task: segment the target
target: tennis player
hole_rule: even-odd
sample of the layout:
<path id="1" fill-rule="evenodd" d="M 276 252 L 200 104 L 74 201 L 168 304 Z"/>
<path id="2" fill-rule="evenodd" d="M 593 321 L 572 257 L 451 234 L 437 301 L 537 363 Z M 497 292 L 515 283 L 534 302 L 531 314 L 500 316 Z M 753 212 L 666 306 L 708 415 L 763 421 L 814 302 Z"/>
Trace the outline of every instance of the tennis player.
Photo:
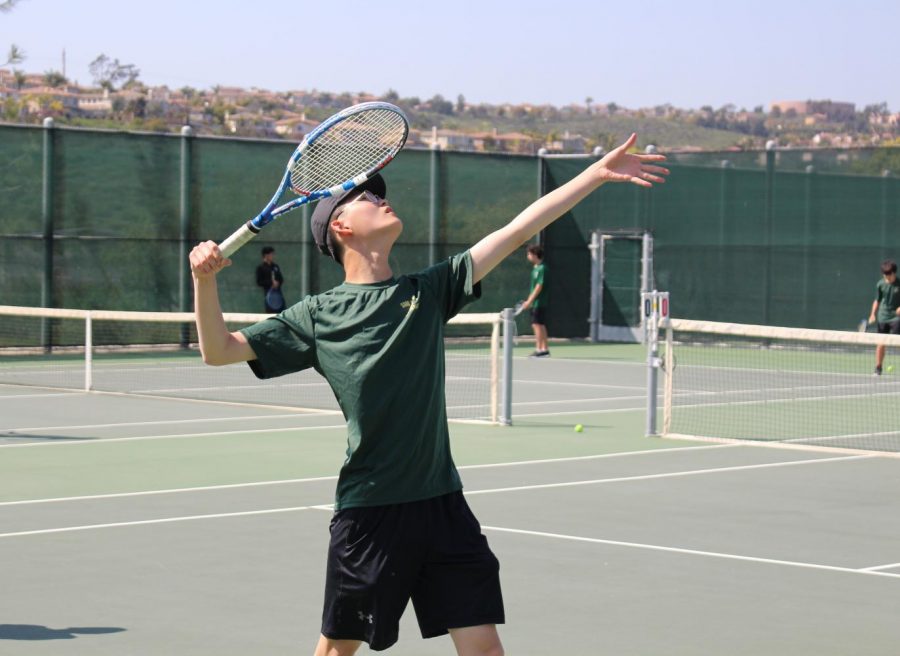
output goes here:
<path id="1" fill-rule="evenodd" d="M 189 254 L 195 289 L 196 318 L 204 363 L 217 366 L 246 360 L 259 378 L 277 377 L 311 367 L 328 379 L 348 424 L 348 447 L 337 485 L 335 511 L 331 520 L 322 629 L 315 656 L 353 655 L 364 641 L 375 651 L 388 648 L 398 640 L 399 619 L 411 598 L 423 638 L 450 634 L 458 654 L 496 656 L 504 653 L 495 625 L 505 622 L 498 563 L 462 494 L 462 484 L 451 457 L 445 401 L 443 335 L 446 322 L 481 294 L 481 280 L 511 253 L 605 182 L 630 182 L 644 187 L 663 182 L 668 170 L 654 164 L 665 157 L 627 153 L 637 140 L 635 135 L 566 184 L 533 203 L 509 223 L 465 251 L 420 272 L 396 276 L 388 257 L 404 226 L 386 200 L 385 181 L 378 175 L 350 193 L 318 202 L 310 224 L 318 249 L 344 267 L 344 282 L 328 292 L 308 297 L 276 316 L 231 334 L 222 320 L 215 275 L 228 264 L 213 241 L 200 244 Z"/>
<path id="2" fill-rule="evenodd" d="M 532 326 L 535 337 L 535 350 L 530 357 L 550 357 L 548 346 L 548 335 L 546 325 L 547 294 L 543 292 L 545 288 L 545 266 L 543 260 L 543 248 L 538 245 L 529 245 L 526 251 L 526 256 L 529 262 L 533 265 L 530 278 L 530 293 L 522 305 L 522 310 L 530 308 Z"/>
<path id="3" fill-rule="evenodd" d="M 870 316 L 868 320 L 870 324 L 877 323 L 878 333 L 900 335 L 900 283 L 897 278 L 897 264 L 891 260 L 885 260 L 881 266 L 882 278 L 876 283 L 876 297 L 872 305 Z M 886 349 L 885 345 L 877 345 L 875 375 L 881 375 Z"/>

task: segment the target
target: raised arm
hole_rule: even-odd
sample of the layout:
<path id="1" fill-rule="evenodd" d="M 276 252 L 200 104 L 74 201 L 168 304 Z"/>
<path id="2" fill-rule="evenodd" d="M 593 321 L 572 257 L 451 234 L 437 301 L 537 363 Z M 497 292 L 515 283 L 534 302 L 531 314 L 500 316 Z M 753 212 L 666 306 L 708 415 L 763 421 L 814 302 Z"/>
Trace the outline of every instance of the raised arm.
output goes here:
<path id="1" fill-rule="evenodd" d="M 664 155 L 650 155 L 630 154 L 626 151 L 635 144 L 638 135 L 632 134 L 627 141 L 590 166 L 569 182 L 542 197 L 533 203 L 506 225 L 482 239 L 471 250 L 474 278 L 476 282 L 482 279 L 508 256 L 551 223 L 562 216 L 599 186 L 608 182 L 628 182 L 645 187 L 651 187 L 653 183 L 663 183 L 669 170 L 651 163 L 665 161 Z"/>
<path id="2" fill-rule="evenodd" d="M 216 275 L 221 269 L 232 264 L 230 260 L 223 258 L 219 249 L 215 242 L 207 241 L 194 248 L 190 254 L 190 260 L 195 292 L 195 317 L 203 360 L 208 365 L 222 365 L 257 359 L 256 355 L 241 333 L 228 331 L 223 316 L 218 297 Z"/>

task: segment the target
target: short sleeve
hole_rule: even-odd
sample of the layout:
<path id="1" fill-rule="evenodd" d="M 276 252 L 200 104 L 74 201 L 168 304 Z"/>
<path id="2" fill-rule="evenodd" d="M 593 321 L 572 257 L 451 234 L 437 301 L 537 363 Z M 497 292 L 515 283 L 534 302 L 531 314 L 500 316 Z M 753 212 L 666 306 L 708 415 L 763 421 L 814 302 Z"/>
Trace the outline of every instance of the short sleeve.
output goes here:
<path id="1" fill-rule="evenodd" d="M 877 284 L 876 282 L 876 288 L 875 301 L 880 303 L 882 299 L 882 288 L 880 280 Z"/>
<path id="2" fill-rule="evenodd" d="M 248 362 L 251 370 L 260 379 L 273 378 L 317 366 L 314 324 L 307 299 L 276 316 L 263 320 L 240 331 L 247 339 L 257 358 Z"/>
<path id="3" fill-rule="evenodd" d="M 535 285 L 544 285 L 544 279 L 545 269 L 544 265 L 540 265 L 537 269 L 535 279 Z"/>
<path id="4" fill-rule="evenodd" d="M 464 306 L 481 297 L 481 282 L 475 283 L 473 279 L 473 266 L 470 251 L 465 251 L 439 263 L 427 269 L 420 275 L 426 282 L 436 297 L 443 311 L 443 317 L 445 322 L 458 314 Z"/>

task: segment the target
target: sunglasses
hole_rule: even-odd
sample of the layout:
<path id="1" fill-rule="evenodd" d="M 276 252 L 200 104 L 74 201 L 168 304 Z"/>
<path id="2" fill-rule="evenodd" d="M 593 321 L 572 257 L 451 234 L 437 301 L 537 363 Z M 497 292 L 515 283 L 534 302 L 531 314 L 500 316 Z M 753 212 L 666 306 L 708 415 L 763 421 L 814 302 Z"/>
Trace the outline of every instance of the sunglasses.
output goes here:
<path id="1" fill-rule="evenodd" d="M 352 200 L 340 206 L 332 216 L 332 219 L 337 218 L 350 204 L 362 201 L 370 202 L 376 205 L 380 205 L 383 201 L 382 198 L 372 192 L 367 190 L 362 192 L 361 194 Z"/>

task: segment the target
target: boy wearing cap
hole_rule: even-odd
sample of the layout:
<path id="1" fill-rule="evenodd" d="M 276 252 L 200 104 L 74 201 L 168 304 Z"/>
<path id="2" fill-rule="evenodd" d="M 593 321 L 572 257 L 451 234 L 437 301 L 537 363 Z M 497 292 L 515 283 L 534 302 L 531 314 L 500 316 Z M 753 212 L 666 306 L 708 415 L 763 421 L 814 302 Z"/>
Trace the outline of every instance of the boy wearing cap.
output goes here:
<path id="1" fill-rule="evenodd" d="M 664 156 L 627 154 L 636 141 L 635 135 L 566 184 L 535 202 L 507 225 L 484 238 L 470 249 L 415 274 L 395 276 L 388 263 L 390 251 L 402 231 L 402 223 L 387 203 L 384 179 L 377 175 L 351 192 L 318 202 L 310 224 L 319 250 L 343 266 L 346 280 L 336 288 L 305 299 L 279 315 L 232 334 L 222 320 L 214 276 L 228 264 L 212 241 L 200 244 L 191 253 L 198 330 L 204 362 L 215 365 L 246 361 L 259 378 L 275 377 L 311 367 L 328 379 L 348 424 L 347 457 L 339 475 L 328 556 L 322 630 L 315 656 L 353 655 L 364 640 L 374 650 L 386 649 L 397 641 L 400 616 L 411 598 L 423 638 L 449 633 L 459 654 L 500 656 L 503 651 L 495 625 L 505 622 L 497 562 L 461 492 L 462 485 L 451 456 L 444 393 L 443 329 L 447 321 L 481 294 L 480 280 L 520 246 L 603 183 L 628 181 L 648 188 L 669 171 L 653 164 Z"/>

